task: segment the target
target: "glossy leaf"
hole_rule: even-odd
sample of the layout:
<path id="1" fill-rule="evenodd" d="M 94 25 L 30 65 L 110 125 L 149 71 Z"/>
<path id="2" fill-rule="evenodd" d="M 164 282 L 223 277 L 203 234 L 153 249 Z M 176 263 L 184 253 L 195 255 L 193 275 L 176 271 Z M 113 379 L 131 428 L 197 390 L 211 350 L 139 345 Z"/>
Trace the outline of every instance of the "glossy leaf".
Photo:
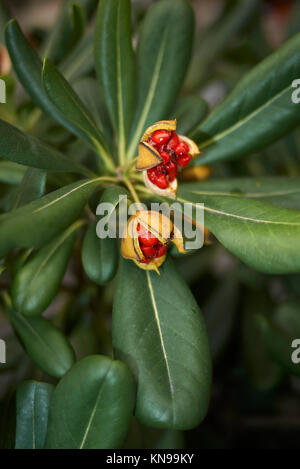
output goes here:
<path id="1" fill-rule="evenodd" d="M 101 239 L 97 236 L 96 229 L 97 222 L 95 222 L 89 227 L 84 240 L 82 250 L 82 261 L 84 269 L 87 275 L 91 280 L 99 285 L 104 285 L 114 278 L 118 265 L 118 255 L 117 240 L 109 237 Z"/>
<path id="2" fill-rule="evenodd" d="M 47 437 L 46 442 L 46 448 L 55 449 L 105 449 L 120 448 L 123 443 L 128 430 L 135 402 L 135 390 L 134 381 L 128 368 L 121 362 L 112 360 L 106 357 L 94 355 L 85 358 L 78 362 L 63 378 L 56 387 L 51 404 Z"/>
<path id="3" fill-rule="evenodd" d="M 300 352 L 299 354 L 300 343 L 293 345 L 294 340 L 300 338 L 300 310 L 299 303 L 294 302 L 291 302 L 280 305 L 269 318 L 262 315 L 257 316 L 257 322 L 262 332 L 264 341 L 272 359 L 287 372 L 300 377 L 300 367 L 299 362 L 294 362 L 299 360 Z"/>
<path id="4" fill-rule="evenodd" d="M 199 144 L 199 149 L 205 153 L 201 157 L 201 164 L 219 160 L 223 160 L 246 156 L 260 149 L 278 139 L 296 127 L 300 121 L 300 115 L 298 107 L 292 100 L 292 94 L 294 90 L 291 85 L 296 76 L 300 76 L 300 33 L 288 41 L 278 50 L 264 60 L 241 79 L 234 89 L 221 104 L 217 106 L 211 114 L 192 136 Z M 194 164 L 200 164 L 199 158 Z"/>
<path id="5" fill-rule="evenodd" d="M 146 272 L 138 268 L 130 261 L 122 259 L 120 267 L 113 311 L 113 345 L 117 355 L 129 365 L 135 375 L 138 385 L 136 416 L 143 423 L 149 426 L 170 429 L 189 429 L 199 424 L 204 417 L 208 407 L 211 375 L 211 363 L 208 342 L 204 322 L 198 307 L 185 282 L 179 275 L 170 259 L 160 268 L 160 277 L 154 272 Z"/>
<path id="6" fill-rule="evenodd" d="M 137 101 L 135 115 L 133 121 L 130 146 L 128 152 L 130 158 L 135 156 L 137 144 L 146 128 L 159 120 L 167 118 L 180 90 L 190 60 L 194 30 L 194 22 L 193 11 L 190 5 L 185 0 L 163 0 L 153 4 L 149 9 L 141 27 L 137 53 L 137 67 L 138 71 L 137 84 Z"/>
<path id="7" fill-rule="evenodd" d="M 66 128 L 101 152 L 103 152 L 103 141 L 104 139 L 100 131 L 95 124 L 88 111 L 82 101 L 62 75 L 49 60 L 45 59 L 42 74 L 42 79 L 45 91 L 48 97 L 60 112 L 63 120 L 63 124 Z"/>
<path id="8" fill-rule="evenodd" d="M 94 44 L 95 50 L 95 65 L 98 77 L 104 93 L 106 103 L 115 131 L 118 136 L 118 141 L 120 156 L 124 163 L 126 144 L 126 140 L 130 127 L 133 108 L 135 101 L 135 60 L 132 46 L 131 31 L 131 0 L 101 0 L 99 4 L 96 23 Z"/>
<path id="9" fill-rule="evenodd" d="M 34 381 L 25 381 L 18 387 L 16 395 L 16 438 L 15 449 L 43 449 L 45 441 L 47 429 L 48 417 L 49 408 L 54 386 L 50 384 Z"/>
<path id="10" fill-rule="evenodd" d="M 87 173 L 86 169 L 77 163 L 72 161 L 57 150 L 44 143 L 38 139 L 22 132 L 18 129 L 10 124 L 0 119 L 0 156 L 5 159 L 20 164 L 36 168 L 52 171 L 61 171 Z"/>
<path id="11" fill-rule="evenodd" d="M 83 180 L 52 192 L 39 199 L 34 201 L 27 205 L 0 216 L 0 257 L 5 255 L 8 251 L 17 247 L 38 247 L 48 242 L 62 230 L 67 228 L 79 215 L 87 201 L 94 191 L 101 183 L 101 179 L 96 179 L 92 180 Z"/>
<path id="12" fill-rule="evenodd" d="M 56 328 L 47 320 L 42 317 L 27 317 L 16 311 L 11 311 L 10 316 L 10 320 L 26 351 L 29 356 L 42 371 L 55 378 L 61 378 L 70 368 L 73 364 L 75 360 L 74 352 L 67 340 L 61 331 Z"/>
<path id="13" fill-rule="evenodd" d="M 85 12 L 81 6 L 77 3 L 68 4 L 71 2 L 65 2 L 60 16 L 57 20 L 49 35 L 43 51 L 43 55 L 53 61 L 57 62 L 64 58 L 76 45 L 80 40 L 84 32 L 86 24 L 86 17 Z"/>
<path id="14" fill-rule="evenodd" d="M 58 236 L 52 241 L 39 250 L 18 270 L 13 282 L 11 295 L 14 308 L 27 316 L 33 316 L 41 314 L 49 305 L 57 293 L 61 282 L 67 267 L 71 251 L 73 247 L 76 236 L 76 230 L 82 226 L 82 222 L 78 221 Z"/>
<path id="15" fill-rule="evenodd" d="M 205 181 L 185 184 L 181 184 L 182 191 L 196 192 L 200 201 L 201 196 L 209 196 L 232 197 L 244 199 L 252 199 L 288 208 L 300 209 L 300 177 L 276 177 L 254 178 L 248 178 L 244 177 L 242 178 L 212 179 Z"/>
<path id="16" fill-rule="evenodd" d="M 208 105 L 204 99 L 199 96 L 186 96 L 179 101 L 173 112 L 174 116 L 177 120 L 177 133 L 184 135 L 188 135 L 198 126 L 200 122 L 204 120 L 209 111 Z"/>
<path id="17" fill-rule="evenodd" d="M 34 200 L 38 199 L 43 195 L 45 191 L 46 179 L 46 173 L 45 171 L 33 168 L 28 168 L 19 187 L 14 204 L 14 208 L 20 207 L 29 203 Z"/>
<path id="18" fill-rule="evenodd" d="M 87 77 L 92 71 L 94 67 L 93 39 L 93 32 L 88 32 L 80 42 L 62 63 L 60 66 L 60 69 L 62 73 L 67 80 L 72 83 L 76 80 L 83 77 Z"/>
<path id="19" fill-rule="evenodd" d="M 200 203 L 204 204 L 205 225 L 227 249 L 243 261 L 253 267 L 266 273 L 294 273 L 300 271 L 300 211 L 278 207 L 256 200 L 239 197 L 203 194 L 189 189 L 188 184 L 179 189 L 177 200 L 181 203 Z"/>

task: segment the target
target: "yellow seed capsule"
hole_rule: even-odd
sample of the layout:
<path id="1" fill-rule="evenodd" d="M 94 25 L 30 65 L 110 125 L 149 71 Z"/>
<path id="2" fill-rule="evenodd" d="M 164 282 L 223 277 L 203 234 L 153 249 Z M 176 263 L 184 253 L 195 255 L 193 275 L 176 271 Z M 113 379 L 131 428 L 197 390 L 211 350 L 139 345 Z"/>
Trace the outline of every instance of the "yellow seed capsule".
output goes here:
<path id="1" fill-rule="evenodd" d="M 181 170 L 194 158 L 200 154 L 198 147 L 195 142 L 187 137 L 176 134 L 177 120 L 170 120 L 168 121 L 159 121 L 148 128 L 142 136 L 139 146 L 139 154 L 136 166 L 137 171 L 143 171 L 143 176 L 145 184 L 153 193 L 171 198 L 176 198 L 178 186 L 177 177 L 178 169 Z"/>
<path id="2" fill-rule="evenodd" d="M 212 171 L 211 167 L 206 165 L 202 165 L 200 166 L 196 166 L 184 169 L 181 174 L 181 179 L 184 181 L 201 181 L 205 180 L 211 175 Z"/>
<path id="3" fill-rule="evenodd" d="M 176 228 L 171 220 L 160 212 L 142 210 L 130 217 L 127 224 L 121 246 L 121 253 L 124 258 L 133 260 L 137 266 L 145 270 L 154 270 L 159 274 L 159 268 L 166 259 L 166 253 L 168 244 L 172 242 L 176 245 L 179 252 L 185 252 L 183 244 L 183 240 L 180 231 Z"/>

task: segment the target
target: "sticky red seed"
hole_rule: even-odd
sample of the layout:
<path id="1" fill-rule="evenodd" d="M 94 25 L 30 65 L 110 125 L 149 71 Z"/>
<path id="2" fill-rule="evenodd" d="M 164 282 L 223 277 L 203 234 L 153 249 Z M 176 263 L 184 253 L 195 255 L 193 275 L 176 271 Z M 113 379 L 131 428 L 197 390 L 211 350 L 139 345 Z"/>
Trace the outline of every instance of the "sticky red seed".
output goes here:
<path id="1" fill-rule="evenodd" d="M 177 175 L 178 169 L 176 163 L 175 164 L 172 160 L 165 165 L 167 173 L 168 173 L 169 182 L 171 182 L 175 180 Z"/>
<path id="2" fill-rule="evenodd" d="M 167 249 L 167 245 L 166 245 L 161 244 L 157 247 L 155 257 L 158 258 L 163 257 L 161 256 L 165 255 Z"/>
<path id="3" fill-rule="evenodd" d="M 168 143 L 168 147 L 172 150 L 174 151 L 176 147 L 177 147 L 180 142 L 177 133 L 173 132 L 171 138 Z"/>
<path id="4" fill-rule="evenodd" d="M 167 163 L 171 160 L 171 155 L 165 151 L 162 151 L 160 154 L 166 164 Z"/>
<path id="5" fill-rule="evenodd" d="M 158 243 L 159 240 L 148 230 L 140 224 L 138 224 L 137 227 L 137 231 L 139 236 L 139 240 L 142 245 L 147 246 L 152 246 Z"/>
<path id="6" fill-rule="evenodd" d="M 143 253 L 146 257 L 150 258 L 154 257 L 156 253 L 156 249 L 154 247 L 148 246 L 143 246 L 142 244 L 141 249 Z"/>
<path id="7" fill-rule="evenodd" d="M 159 188 L 164 189 L 168 188 L 169 184 L 167 180 L 167 178 L 165 174 L 159 174 L 156 178 L 154 184 L 159 187 Z"/>
<path id="8" fill-rule="evenodd" d="M 189 163 L 191 159 L 191 156 L 187 153 L 182 155 L 181 155 L 177 158 L 177 162 L 182 168 L 186 167 Z"/>
<path id="9" fill-rule="evenodd" d="M 178 155 L 181 155 L 189 152 L 189 147 L 186 143 L 182 141 L 177 145 L 175 149 L 175 153 Z"/>
<path id="10" fill-rule="evenodd" d="M 147 174 L 150 181 L 155 184 L 155 181 L 158 175 L 158 172 L 155 166 L 154 168 L 152 168 L 148 170 L 147 169 Z"/>
<path id="11" fill-rule="evenodd" d="M 167 143 L 170 139 L 171 135 L 171 132 L 164 130 L 157 130 L 152 134 L 151 139 L 155 145 L 162 145 Z"/>

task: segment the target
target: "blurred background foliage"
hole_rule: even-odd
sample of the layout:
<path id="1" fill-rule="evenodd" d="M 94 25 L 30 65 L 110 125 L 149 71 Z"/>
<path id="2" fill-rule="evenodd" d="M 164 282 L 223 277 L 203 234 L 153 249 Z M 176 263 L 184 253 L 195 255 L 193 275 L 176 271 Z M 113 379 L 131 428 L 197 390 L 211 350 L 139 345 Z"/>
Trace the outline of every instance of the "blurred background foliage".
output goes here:
<path id="1" fill-rule="evenodd" d="M 280 352 L 284 344 L 291 343 L 292 338 L 300 338 L 300 275 L 275 276 L 258 273 L 241 263 L 214 240 L 211 245 L 189 256 L 176 261 L 204 313 L 207 324 L 214 361 L 213 393 L 208 415 L 200 427 L 188 432 L 162 432 L 144 427 L 134 419 L 126 444 L 126 448 L 299 448 L 300 416 L 300 369 Z M 187 93 L 203 97 L 212 109 L 227 94 L 244 74 L 294 34 L 300 31 L 300 0 L 191 0 L 197 18 L 197 33 L 192 61 L 178 105 L 184 106 L 184 98 Z M 73 23 L 74 28 L 82 28 L 82 34 L 76 34 L 76 43 L 64 41 L 66 13 L 61 0 L 10 0 L 6 3 L 12 13 L 5 12 L 4 2 L 0 1 L 0 75 L 6 75 L 7 89 L 7 104 L 0 106 L 0 117 L 54 145 L 80 162 L 90 152 L 81 143 L 35 108 L 9 69 L 10 65 L 3 46 L 3 26 L 10 15 L 17 18 L 33 45 L 56 62 L 97 118 L 98 108 L 104 108 L 100 91 L 95 88 L 91 29 L 96 1 L 85 0 L 86 17 Z M 114 292 L 114 282 L 105 287 L 99 287 L 89 281 L 81 268 L 80 249 L 77 245 L 57 297 L 45 313 L 68 337 L 75 350 L 78 359 L 94 353 L 111 354 L 111 311 Z M 0 366 L 0 447 L 9 446 L 14 434 L 13 397 L 16 386 L 25 379 L 43 380 L 51 383 L 51 379 L 37 368 L 22 349 L 0 305 L 0 338 L 7 342 L 7 363 Z M 266 176 L 300 176 L 300 131 L 298 129 L 261 152 L 244 159 L 213 165 L 211 177 Z M 0 159 L 0 214 L 14 206 L 18 188 L 26 168 Z M 133 0 L 133 23 L 136 32 L 151 0 Z M 10 286 L 11 272 L 0 265 L 0 294 Z M 63 175 L 63 184 L 72 182 L 72 175 Z M 49 177 L 47 183 L 50 188 L 55 188 L 56 182 Z M 112 132 L 108 125 L 105 132 Z"/>

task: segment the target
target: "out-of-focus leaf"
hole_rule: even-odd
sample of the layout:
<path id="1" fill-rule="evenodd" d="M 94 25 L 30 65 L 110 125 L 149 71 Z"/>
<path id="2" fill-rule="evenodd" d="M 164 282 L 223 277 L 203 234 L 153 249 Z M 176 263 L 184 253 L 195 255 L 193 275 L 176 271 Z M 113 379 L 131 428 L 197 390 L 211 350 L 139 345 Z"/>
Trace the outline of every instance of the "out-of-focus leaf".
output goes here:
<path id="1" fill-rule="evenodd" d="M 9 161 L 0 161 L 0 180 L 2 183 L 11 184 L 17 184 L 21 183 L 22 180 L 26 171 L 26 167 L 23 166 Z"/>
<path id="2" fill-rule="evenodd" d="M 33 168 L 29 168 L 26 172 L 20 185 L 17 192 L 15 201 L 14 208 L 17 208 L 27 204 L 34 200 L 38 199 L 43 195 L 45 191 L 46 179 L 46 172 L 43 170 Z"/>
<path id="3" fill-rule="evenodd" d="M 133 377 L 126 365 L 121 362 L 112 360 L 106 357 L 94 355 L 84 358 L 75 365 L 58 384 L 54 392 L 51 404 L 46 444 L 46 448 L 53 449 L 105 449 L 120 448 L 123 443 L 128 430 L 135 402 L 135 389 Z"/>
<path id="4" fill-rule="evenodd" d="M 25 349 L 30 358 L 34 361 L 39 368 L 50 376 L 57 378 L 61 378 L 71 367 L 75 360 L 74 352 L 67 340 L 61 331 L 56 328 L 47 320 L 41 317 L 27 317 L 18 312 L 11 310 L 10 315 L 10 320 L 22 342 Z"/>
<path id="5" fill-rule="evenodd" d="M 45 441 L 47 428 L 49 407 L 51 398 L 54 388 L 54 386 L 50 384 L 34 381 L 25 381 L 18 387 L 16 395 L 16 409 L 17 413 L 16 418 L 16 438 L 15 449 L 43 449 Z"/>
<path id="6" fill-rule="evenodd" d="M 257 12 L 257 7 L 260 0 L 239 0 L 236 5 L 225 17 L 221 17 L 208 31 L 200 31 L 195 41 L 194 53 L 186 81 L 185 86 L 189 91 L 197 89 L 211 73 L 215 62 L 225 49 L 231 42 L 235 40 L 237 34 L 244 26 L 250 22 Z"/>
<path id="7" fill-rule="evenodd" d="M 96 229 L 97 222 L 94 222 L 89 228 L 84 239 L 82 250 L 82 261 L 84 269 L 87 275 L 91 280 L 99 285 L 104 285 L 114 278 L 117 270 L 119 253 L 118 254 L 117 240 L 109 237 L 101 239 L 97 236 Z"/>
<path id="8" fill-rule="evenodd" d="M 52 241 L 36 252 L 18 271 L 14 279 L 12 287 L 12 300 L 14 308 L 18 311 L 27 316 L 33 316 L 41 314 L 49 305 L 55 296 L 58 290 L 66 269 L 76 236 L 76 230 L 82 226 L 82 221 L 77 221 L 64 232 L 59 235 Z"/>
<path id="9" fill-rule="evenodd" d="M 199 145 L 199 149 L 205 153 L 201 157 L 201 163 L 208 163 L 213 161 L 244 157 L 260 149 L 278 139 L 289 132 L 299 124 L 300 120 L 299 108 L 292 100 L 292 93 L 296 90 L 292 87 L 292 83 L 300 74 L 300 34 L 297 34 L 283 45 L 280 49 L 268 57 L 255 67 L 241 79 L 233 90 L 225 99 L 198 128 L 192 135 Z M 194 164 L 199 164 L 200 160 L 196 159 Z"/>
<path id="10" fill-rule="evenodd" d="M 76 45 L 80 40 L 84 32 L 86 24 L 86 17 L 85 12 L 81 6 L 77 3 L 64 2 L 63 10 L 60 16 L 57 20 L 48 37 L 42 54 L 54 62 L 58 62 L 66 56 Z"/>
<path id="11" fill-rule="evenodd" d="M 137 83 L 137 99 L 136 110 L 132 125 L 131 140 L 128 152 L 130 158 L 135 156 L 138 142 L 146 128 L 159 120 L 167 118 L 181 87 L 190 60 L 194 29 L 194 19 L 192 7 L 185 0 L 163 0 L 153 4 L 149 9 L 141 27 L 137 55 L 137 68 L 138 72 Z"/>
<path id="12" fill-rule="evenodd" d="M 157 449 L 184 449 L 185 447 L 185 440 L 183 432 L 175 430 L 165 430 L 161 435 L 155 447 Z"/>
<path id="13" fill-rule="evenodd" d="M 69 82 L 73 83 L 77 79 L 87 76 L 93 70 L 94 64 L 93 41 L 93 34 L 89 31 L 82 40 L 62 63 L 60 66 L 60 69 L 64 76 Z"/>
<path id="14" fill-rule="evenodd" d="M 257 316 L 257 321 L 263 335 L 263 339 L 272 359 L 287 372 L 300 377 L 300 363 L 295 363 L 293 359 L 293 353 L 298 356 L 295 358 L 299 359 L 299 345 L 293 348 L 292 344 L 294 340 L 300 338 L 300 308 L 298 303 L 288 302 L 290 303 L 284 303 L 277 308 L 271 316 L 270 319 L 262 315 Z"/>
<path id="15" fill-rule="evenodd" d="M 38 139 L 22 132 L 18 129 L 10 124 L 0 119 L 0 156 L 5 159 L 20 164 L 36 168 L 54 171 L 61 171 L 87 173 L 88 171 L 84 167 L 73 161 L 57 150 L 44 143 Z"/>
<path id="16" fill-rule="evenodd" d="M 135 80 L 136 76 L 135 67 L 135 60 L 132 46 L 131 29 L 131 0 L 101 0 L 99 4 L 95 29 L 95 64 L 97 75 L 103 90 L 106 104 L 116 133 L 118 137 L 118 144 L 120 159 L 124 164 L 125 158 L 126 142 L 128 133 L 130 129 L 131 121 L 135 99 Z"/>
<path id="17" fill-rule="evenodd" d="M 186 96 L 179 101 L 173 112 L 174 116 L 177 120 L 177 132 L 183 135 L 187 135 L 191 133 L 207 115 L 209 110 L 208 105 L 204 99 L 199 96 Z"/>
<path id="18" fill-rule="evenodd" d="M 101 178 L 90 180 L 83 180 L 52 192 L 24 206 L 5 214 L 0 215 L 0 257 L 5 255 L 8 251 L 17 247 L 38 247 L 48 242 L 61 231 L 65 229 L 78 217 L 87 201 L 95 189 L 101 185 Z"/>
<path id="19" fill-rule="evenodd" d="M 4 31 L 6 23 L 8 22 L 11 17 L 10 13 L 7 7 L 7 4 L 2 1 L 4 0 L 0 0 L 0 43 L 4 43 Z"/>
<path id="20" fill-rule="evenodd" d="M 129 365 L 135 375 L 138 385 L 136 416 L 144 424 L 154 427 L 171 429 L 189 429 L 199 424 L 207 410 L 209 400 L 211 373 L 210 355 L 205 326 L 199 308 L 184 281 L 179 275 L 169 258 L 160 269 L 160 277 L 154 272 L 146 272 L 138 268 L 130 261 L 121 259 L 113 311 L 113 345 L 117 355 Z"/>

